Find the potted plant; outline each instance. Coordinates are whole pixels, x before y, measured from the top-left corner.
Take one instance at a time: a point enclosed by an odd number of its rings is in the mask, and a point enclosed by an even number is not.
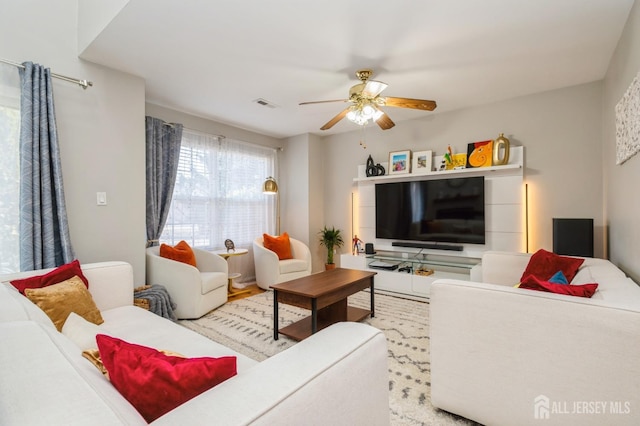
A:
[[[330,270],[335,268],[335,264],[333,260],[334,250],[343,246],[344,242],[340,233],[341,231],[332,227],[333,228],[327,228],[326,226],[319,232],[320,238],[320,245],[327,247],[327,260],[325,265],[325,269]]]

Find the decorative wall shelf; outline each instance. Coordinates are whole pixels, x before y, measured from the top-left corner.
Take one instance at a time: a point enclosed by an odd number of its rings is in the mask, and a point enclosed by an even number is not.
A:
[[[450,177],[453,178],[458,175],[465,176],[515,176],[523,174],[523,147],[511,147],[510,163],[506,165],[498,166],[439,171],[434,171],[424,174],[415,174],[411,173],[366,177],[357,177],[352,180],[355,182],[375,182],[410,181],[419,180],[438,179]]]

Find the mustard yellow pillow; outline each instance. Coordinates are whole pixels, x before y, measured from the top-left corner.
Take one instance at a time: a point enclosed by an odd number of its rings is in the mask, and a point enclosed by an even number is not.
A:
[[[92,297],[79,276],[74,277],[60,283],[37,289],[26,289],[25,292],[26,297],[43,310],[49,317],[60,332],[70,312],[74,312],[88,321],[98,325],[104,322],[102,317]]]

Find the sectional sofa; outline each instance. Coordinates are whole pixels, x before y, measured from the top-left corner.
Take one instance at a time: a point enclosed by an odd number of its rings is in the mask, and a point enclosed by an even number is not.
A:
[[[266,360],[259,363],[168,320],[133,305],[133,275],[131,266],[121,261],[82,265],[82,271],[89,283],[89,290],[104,320],[103,324],[71,329],[67,322],[60,333],[46,314],[5,281],[46,272],[40,271],[0,277],[0,347],[0,423],[4,425],[126,425],[147,424],[142,416],[80,352],[95,339],[95,328],[101,333],[141,345],[176,352],[186,357],[213,357],[236,356],[238,374],[157,418],[152,424],[165,425],[274,425],[326,425],[389,425],[388,379],[386,339],[380,330],[358,323],[340,323],[326,329]],[[157,394],[158,401],[163,401],[163,395]]]
[[[598,283],[598,288],[592,298],[570,296],[514,287],[519,281],[532,255],[519,253],[490,252],[484,255],[481,264],[472,270],[471,282],[444,279],[435,281],[431,288],[430,313],[431,401],[434,406],[487,425],[640,425],[640,288],[611,262],[601,259],[586,259],[570,284]]]

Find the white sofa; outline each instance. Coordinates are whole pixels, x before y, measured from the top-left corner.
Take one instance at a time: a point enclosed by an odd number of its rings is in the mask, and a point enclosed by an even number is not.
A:
[[[260,363],[254,361],[183,327],[133,305],[133,277],[131,265],[121,262],[105,262],[83,265],[82,269],[89,282],[89,289],[104,319],[99,331],[137,344],[174,351],[189,357],[235,355],[237,359],[237,375],[180,406],[154,421],[157,425],[280,425],[319,424],[354,425],[389,425],[388,379],[386,339],[380,330],[358,323],[339,323]],[[91,363],[81,356],[81,348],[64,334],[58,332],[46,315],[5,281],[47,271],[0,276],[0,421],[2,425],[126,425],[147,424],[144,420]]]
[[[261,237],[254,240],[253,244],[254,254],[254,259],[257,285],[264,290],[269,290],[271,285],[303,277],[311,274],[312,268],[312,262],[309,248],[302,242],[290,237],[292,259],[279,260],[278,255],[274,252],[264,247],[263,238]]]
[[[431,399],[434,406],[487,425],[607,425],[640,425],[640,288],[610,261],[599,259],[586,259],[571,284],[599,283],[598,290],[591,299],[549,293],[513,287],[519,280],[528,263],[530,254],[490,252],[483,256],[482,263],[472,270],[471,282],[443,279],[435,281],[431,286],[430,313]]]
[[[176,304],[175,314],[178,319],[190,319],[199,318],[210,311],[222,305],[227,302],[228,265],[225,259],[209,251],[196,248],[192,249],[196,258],[197,267],[159,256],[160,246],[146,248],[146,283],[150,285],[157,284],[164,286]]]

